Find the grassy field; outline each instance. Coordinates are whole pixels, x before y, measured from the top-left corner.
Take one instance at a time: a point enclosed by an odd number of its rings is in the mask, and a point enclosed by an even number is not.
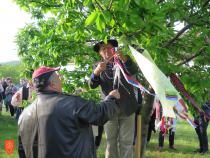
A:
[[[193,128],[185,122],[178,122],[176,134],[175,139],[175,147],[178,149],[175,152],[168,149],[168,136],[166,136],[165,141],[164,150],[161,152],[158,151],[158,134],[156,133],[152,135],[151,141],[147,148],[145,155],[146,158],[210,158],[210,154],[208,154],[202,155],[193,153],[193,149],[194,150],[199,147],[198,146],[198,140],[195,132]],[[18,157],[17,150],[17,123],[14,118],[11,118],[8,113],[3,112],[3,113],[0,117],[0,158],[16,158]],[[10,155],[6,154],[6,153],[4,149],[4,141],[8,139],[13,139],[15,142],[15,149],[14,153]],[[103,140],[101,145],[98,151],[98,158],[104,158],[105,148],[105,139],[103,136]],[[210,126],[208,129],[208,135],[210,135]]]
[[[175,146],[177,150],[175,151],[170,150],[168,147],[169,146],[168,135],[166,135],[164,143],[164,148],[162,152],[159,152],[158,149],[158,133],[152,133],[151,141],[150,142],[147,146],[146,152],[145,153],[145,157],[148,158],[210,158],[210,152],[207,154],[203,155],[194,153],[193,151],[199,147],[199,144],[197,136],[194,129],[187,123],[184,121],[180,122],[177,122],[177,128],[175,136]],[[101,147],[99,148],[98,155],[99,158],[104,158],[105,144],[105,138],[103,138],[103,141]],[[209,124],[208,131],[208,136],[210,137],[210,126]],[[210,139],[209,140],[209,148],[210,146]]]
[[[9,115],[9,113],[3,112],[0,116],[0,158],[18,158],[17,149],[16,151],[17,147],[17,124],[16,120]],[[4,142],[5,140],[9,140],[11,139],[15,141],[15,150],[13,154],[9,155],[5,152]]]

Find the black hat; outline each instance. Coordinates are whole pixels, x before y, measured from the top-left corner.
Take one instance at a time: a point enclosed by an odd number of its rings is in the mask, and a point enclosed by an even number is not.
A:
[[[95,52],[99,52],[100,51],[100,47],[104,44],[105,44],[103,41],[99,41],[101,42],[96,43],[93,48],[93,49]],[[118,43],[117,40],[113,39],[109,39],[108,41],[107,39],[107,43],[112,45],[114,47],[118,47]]]

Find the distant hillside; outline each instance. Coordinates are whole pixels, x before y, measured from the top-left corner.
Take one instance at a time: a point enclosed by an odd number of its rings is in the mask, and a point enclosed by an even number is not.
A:
[[[0,79],[2,78],[11,77],[13,81],[13,83],[18,84],[19,82],[20,76],[21,78],[21,73],[24,72],[24,68],[20,61],[12,61],[8,62],[0,63]]]
[[[4,62],[0,63],[0,65],[18,65],[22,62],[18,61],[10,61],[8,62]]]

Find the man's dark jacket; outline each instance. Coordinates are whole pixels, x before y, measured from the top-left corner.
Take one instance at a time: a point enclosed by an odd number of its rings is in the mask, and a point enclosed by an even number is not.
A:
[[[96,158],[96,155],[91,124],[96,125],[102,125],[108,121],[119,110],[119,106],[116,104],[116,100],[110,96],[107,97],[106,100],[97,105],[94,101],[88,101],[76,96],[54,93],[39,93],[37,99],[30,106],[25,109],[20,117],[18,122],[20,139],[21,140],[24,151],[27,158],[33,158],[37,153],[33,153],[34,145],[35,137],[39,136],[38,137],[38,158]]]
[[[100,75],[101,76],[97,76],[92,73],[91,78],[89,84],[91,88],[95,88],[99,86],[101,86],[102,98],[105,98],[109,93],[111,91],[116,88],[119,91],[120,95],[119,105],[121,105],[124,113],[128,116],[135,112],[138,108],[139,107],[138,103],[133,101],[135,97],[134,90],[133,86],[128,83],[124,77],[121,71],[119,71],[119,67],[113,67],[113,64],[108,63],[106,66],[106,70],[103,71]],[[131,76],[134,75],[136,75],[138,71],[137,65],[131,60],[129,56],[128,55],[128,60],[124,63],[121,62],[122,66],[123,64],[124,72]],[[114,77],[116,74],[114,73],[120,73],[118,79],[117,77],[117,81],[114,81]],[[141,103],[141,101],[137,101],[140,103]],[[141,97],[137,97],[140,98],[141,100]],[[95,68],[97,66],[96,64]]]

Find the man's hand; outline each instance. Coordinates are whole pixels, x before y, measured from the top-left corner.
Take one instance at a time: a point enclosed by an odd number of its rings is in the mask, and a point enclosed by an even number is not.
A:
[[[93,75],[99,76],[101,72],[103,72],[106,68],[106,63],[104,62],[100,62],[96,68],[93,73],[95,74]]]
[[[119,94],[118,90],[113,90],[108,94],[116,98],[117,99],[121,98],[120,97],[120,92]]]
[[[128,58],[126,57],[128,56],[123,55],[121,51],[119,49],[116,53],[116,55],[124,64],[126,62]]]
[[[18,102],[22,101],[21,100],[20,95],[20,93],[17,93],[16,96],[17,103]]]

